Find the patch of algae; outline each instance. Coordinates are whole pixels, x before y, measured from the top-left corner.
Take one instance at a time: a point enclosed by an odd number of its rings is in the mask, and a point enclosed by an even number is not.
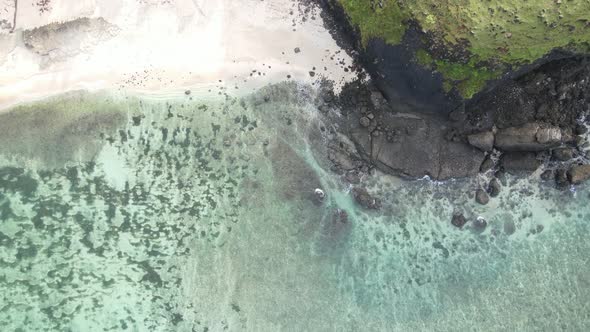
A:
[[[443,85],[443,89],[448,93],[455,87],[460,94],[466,98],[470,98],[482,89],[488,81],[496,78],[503,73],[499,70],[493,70],[483,66],[477,66],[473,60],[466,64],[440,60],[435,60],[425,49],[419,49],[415,55],[415,62],[429,69],[435,69],[442,74],[444,78]]]
[[[445,78],[445,83],[450,87],[455,86],[460,94],[465,98],[470,98],[482,89],[486,84],[488,80],[496,79],[502,72],[498,70],[491,70],[486,67],[479,67],[471,62],[468,64],[463,64],[439,60],[435,61],[436,68]]]
[[[588,51],[590,39],[590,21],[588,17],[590,10],[590,0],[570,1],[544,0],[533,1],[523,0],[492,0],[488,1],[474,0],[386,0],[378,1],[350,0],[337,0],[348,14],[351,22],[358,27],[364,46],[372,38],[380,38],[393,45],[400,43],[407,28],[407,20],[413,20],[419,24],[424,31],[433,35],[436,40],[448,48],[465,47],[477,62],[499,63],[501,67],[516,66],[533,62],[556,48],[563,48],[575,51]],[[489,70],[472,67],[477,72],[470,75],[469,79],[462,80],[455,85],[463,97],[470,98],[483,87],[483,80],[499,77],[501,70],[491,75]],[[448,79],[453,79],[447,74],[448,67],[458,66],[443,58],[439,58],[445,65],[436,64],[436,68]],[[423,59],[424,55],[416,54]]]
[[[354,24],[358,26],[361,32],[362,45],[366,45],[371,38],[380,38],[391,44],[397,44],[401,41],[406,29],[404,21],[409,18],[401,9],[396,1],[385,1],[383,6],[375,6],[372,1],[354,0],[337,0],[345,10]]]

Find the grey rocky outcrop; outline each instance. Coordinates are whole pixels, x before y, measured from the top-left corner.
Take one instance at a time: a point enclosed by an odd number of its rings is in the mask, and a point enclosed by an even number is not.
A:
[[[495,138],[494,133],[491,131],[484,132],[468,135],[468,142],[473,146],[483,151],[488,152],[493,150]]]
[[[428,176],[434,179],[442,180],[472,176],[477,174],[484,158],[483,152],[465,143],[445,139],[445,126],[435,118],[425,115],[384,112],[376,112],[369,126],[358,125],[351,130],[351,136],[361,154],[372,161],[378,168],[388,173],[417,178]]]
[[[533,172],[539,168],[541,164],[541,161],[537,159],[536,154],[532,152],[511,152],[503,155],[501,159],[501,164],[504,170],[510,173],[529,172]]]
[[[502,151],[544,151],[558,146],[562,143],[563,137],[561,128],[541,123],[534,122],[536,123],[528,123],[522,126],[503,129],[498,130],[495,139],[495,146]]]

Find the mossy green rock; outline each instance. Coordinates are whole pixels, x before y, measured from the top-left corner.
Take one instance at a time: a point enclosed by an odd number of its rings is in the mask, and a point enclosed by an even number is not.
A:
[[[576,52],[588,52],[590,40],[590,0],[373,0],[335,0],[342,6],[350,21],[358,30],[363,46],[372,38],[383,39],[387,44],[395,45],[401,43],[410,21],[416,22],[429,38],[429,42],[453,52],[460,51],[468,55],[467,59],[457,60],[437,53],[420,52],[416,54],[416,61],[439,71],[444,77],[448,87],[455,87],[463,97],[470,98],[484,87],[486,81],[498,77],[509,69],[515,69],[522,65],[532,63],[556,49],[563,49]]]

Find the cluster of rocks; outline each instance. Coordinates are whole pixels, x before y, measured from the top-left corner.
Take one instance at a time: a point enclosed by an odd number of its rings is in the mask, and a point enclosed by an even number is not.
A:
[[[551,168],[542,174],[543,180],[554,180],[559,188],[564,188],[584,182],[590,178],[590,166],[586,165],[590,156],[586,151],[590,146],[585,137],[588,131],[583,121],[588,116],[590,101],[590,66],[585,58],[576,58],[559,61],[545,66],[516,80],[508,82],[504,85],[484,95],[466,108],[457,110],[450,114],[450,120],[456,122],[452,131],[452,139],[465,141],[474,147],[489,155],[494,153],[502,155],[497,162],[486,156],[479,170],[485,172],[495,168],[497,172],[522,173],[531,173],[537,171],[543,164]],[[484,190],[476,191],[476,200],[483,205],[488,203]]]
[[[590,113],[590,66],[587,58],[571,58],[544,65],[517,79],[508,80],[448,114],[438,114],[400,107],[387,100],[376,87],[361,81],[347,83],[338,97],[330,97],[329,103],[335,103],[343,116],[340,126],[342,136],[329,142],[328,154],[333,170],[341,174],[345,180],[357,187],[353,191],[354,199],[365,208],[374,209],[379,207],[379,201],[367,193],[360,185],[363,175],[376,168],[386,173],[415,179],[426,177],[436,180],[469,177],[490,172],[494,175],[490,181],[474,192],[474,199],[481,204],[486,204],[499,195],[505,183],[505,174],[532,174],[544,166],[548,170],[540,176],[545,180],[555,181],[558,188],[568,188],[590,179],[590,171],[586,125],[584,121]],[[460,225],[465,221],[457,216],[452,224]]]

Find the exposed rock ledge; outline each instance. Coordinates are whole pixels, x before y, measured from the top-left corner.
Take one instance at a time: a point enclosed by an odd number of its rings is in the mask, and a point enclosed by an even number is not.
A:
[[[348,115],[347,123],[350,137],[362,157],[384,172],[414,178],[428,176],[433,179],[442,180],[472,176],[477,174],[484,159],[484,153],[464,142],[448,138],[448,122],[441,118],[431,114],[419,113],[406,113],[394,112],[378,91],[370,91],[368,87],[360,83],[356,83],[348,86],[342,95],[342,104]]]
[[[374,162],[377,167],[389,173],[399,174],[415,178],[426,176],[440,180],[471,176],[477,174],[484,158],[484,153],[462,142],[447,141],[444,137],[446,126],[434,118],[423,115],[386,113],[377,111],[367,128],[361,125],[351,131],[352,137],[361,153]]]

